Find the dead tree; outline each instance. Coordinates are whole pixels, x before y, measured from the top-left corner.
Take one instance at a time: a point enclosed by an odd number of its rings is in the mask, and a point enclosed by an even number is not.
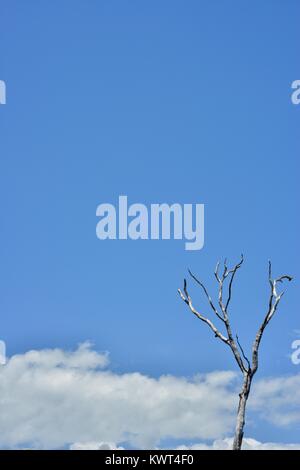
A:
[[[277,289],[277,284],[281,283],[285,280],[291,281],[292,277],[285,275],[272,279],[272,274],[271,263],[269,260],[269,274],[270,294],[269,298],[268,309],[263,321],[259,328],[252,346],[252,358],[251,362],[247,357],[240,343],[237,335],[234,337],[231,326],[228,310],[232,295],[232,286],[236,273],[241,266],[244,260],[242,254],[240,262],[230,269],[229,269],[225,258],[224,265],[222,274],[219,273],[220,269],[220,262],[217,263],[214,274],[218,284],[218,308],[216,308],[214,303],[203,283],[193,274],[189,271],[190,277],[200,286],[204,293],[212,310],[219,320],[223,323],[226,332],[224,335],[207,316],[197,311],[193,305],[192,300],[188,292],[186,278],[184,281],[183,292],[178,289],[181,298],[188,306],[191,311],[198,319],[207,324],[217,338],[227,345],[231,350],[239,368],[243,376],[243,383],[241,391],[239,395],[239,402],[237,414],[235,433],[233,444],[233,450],[241,450],[244,431],[246,406],[250,391],[253,378],[258,368],[259,349],[262,337],[266,327],[274,315],[284,292],[278,294]],[[227,279],[228,290],[225,301],[224,297],[224,284]]]

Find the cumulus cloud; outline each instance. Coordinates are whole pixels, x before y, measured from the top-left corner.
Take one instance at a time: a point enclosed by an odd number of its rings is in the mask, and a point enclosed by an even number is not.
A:
[[[254,439],[250,438],[244,438],[242,450],[300,450],[300,444],[295,444],[273,443],[262,443]],[[221,440],[216,440],[210,445],[200,443],[189,446],[178,446],[176,450],[232,450],[233,438],[226,438]]]
[[[253,394],[249,402],[249,406],[260,413],[263,418],[278,426],[287,426],[300,423],[300,373],[292,376],[281,377],[262,379],[255,384],[253,390]]]
[[[198,375],[190,379],[171,376],[152,378],[139,373],[117,374],[108,369],[109,363],[108,354],[95,352],[89,343],[84,343],[74,351],[55,349],[32,351],[12,357],[0,370],[0,448],[28,447],[41,448],[118,448],[123,443],[140,448],[154,448],[164,439],[208,441],[218,439],[212,446],[228,444],[224,437],[232,433],[237,403],[237,388],[240,384],[239,377],[233,372],[221,371]],[[251,403],[251,408],[280,424],[300,420],[295,409],[287,408],[287,400],[292,399],[295,407],[299,404],[299,375],[295,377],[263,380],[256,384],[255,395]],[[200,443],[201,448],[210,447]]]
[[[128,442],[133,446],[148,448],[155,446],[162,438],[189,438],[210,439],[226,435],[232,428],[236,403],[236,397],[232,390],[236,375],[231,372],[215,372],[189,379],[164,375],[156,379],[137,373],[117,374],[103,368],[109,364],[107,354],[101,354],[92,350],[89,344],[85,343],[72,353],[57,349],[37,351],[31,351],[21,355],[13,356],[1,370],[0,377],[0,405],[1,409],[0,432],[0,447],[23,447],[30,443],[35,447],[46,448],[62,447],[75,442]]]
[[[272,443],[263,443],[256,440],[252,438],[244,438],[243,443],[242,450],[300,450],[300,444]],[[216,440],[209,444],[202,443],[198,443],[190,445],[182,445],[176,446],[175,450],[183,450],[181,451],[190,450],[232,450],[233,438],[223,438],[225,439]],[[100,442],[101,443],[93,442],[89,442],[87,443],[75,443],[70,446],[70,450],[124,450],[124,447],[118,447],[116,443]]]
[[[15,355],[10,360],[11,369],[15,371],[19,368],[22,369],[25,367],[29,368],[50,369],[56,368],[69,369],[80,369],[84,370],[100,368],[104,368],[109,364],[108,353],[98,353],[92,349],[92,345],[88,340],[78,346],[78,348],[74,351],[67,351],[59,349],[55,349],[33,350],[21,355]]]
[[[75,443],[70,445],[69,449],[72,450],[124,450],[124,448],[122,447],[118,447],[116,443],[108,442],[87,442],[85,443]]]

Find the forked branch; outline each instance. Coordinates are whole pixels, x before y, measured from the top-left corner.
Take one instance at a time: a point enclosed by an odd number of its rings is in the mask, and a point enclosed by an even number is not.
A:
[[[225,325],[227,335],[225,336],[211,320],[205,315],[197,311],[193,305],[192,300],[187,290],[187,282],[185,278],[184,283],[183,293],[179,288],[178,291],[182,299],[189,307],[193,314],[209,326],[214,333],[216,337],[220,339],[231,348],[232,352],[239,367],[243,373],[250,373],[254,375],[258,367],[258,353],[261,340],[266,327],[274,315],[277,309],[284,292],[278,294],[277,289],[277,285],[285,280],[291,281],[292,277],[288,275],[283,275],[278,278],[272,279],[272,269],[271,262],[269,262],[269,275],[270,293],[268,310],[255,338],[252,349],[252,365],[247,357],[241,344],[237,336],[234,338],[232,331],[229,314],[229,307],[232,296],[232,289],[235,276],[238,270],[242,266],[244,259],[242,254],[240,261],[230,269],[225,258],[223,271],[220,274],[220,262],[217,263],[214,273],[216,279],[218,283],[218,302],[219,310],[215,305],[204,284],[190,270],[188,271],[192,279],[200,286],[206,297],[209,305],[211,309],[219,320]],[[224,287],[228,277],[228,290],[226,302],[224,300]]]
[[[243,362],[242,356],[239,351],[239,348],[234,339],[229,321],[228,308],[230,302],[232,286],[234,277],[237,271],[243,263],[243,255],[241,255],[241,261],[229,270],[226,259],[224,262],[224,268],[221,276],[219,273],[220,262],[218,262],[214,273],[219,285],[218,296],[218,300],[220,311],[216,308],[204,284],[189,270],[189,273],[192,278],[202,289],[214,314],[224,323],[227,334],[226,338],[211,321],[205,316],[197,311],[193,306],[191,298],[187,291],[187,283],[185,278],[184,282],[184,295],[180,289],[177,289],[182,299],[189,307],[192,312],[200,319],[209,325],[217,337],[227,344],[231,349],[238,365],[242,372],[246,372],[249,368],[247,361],[245,361],[247,365]],[[225,305],[223,301],[223,293],[224,283],[229,275],[229,280],[228,295]]]
[[[225,337],[216,327],[209,319],[195,309],[192,303],[191,297],[189,295],[187,289],[187,283],[185,278],[184,281],[184,287],[183,289],[184,295],[180,289],[178,289],[178,292],[182,299],[189,307],[193,314],[199,319],[208,325],[213,332],[215,336],[225,343],[228,344],[228,338]]]
[[[284,294],[284,291],[278,294],[277,291],[277,283],[283,283],[284,280],[292,281],[292,277],[288,275],[283,275],[278,278],[272,279],[272,268],[271,261],[269,261],[269,280],[270,288],[269,305],[268,310],[261,325],[260,326],[256,335],[252,350],[252,375],[254,375],[258,368],[258,356],[259,348],[264,331],[266,327],[270,321],[273,317],[277,309],[281,299]]]
[[[262,337],[266,327],[274,316],[284,292],[277,293],[278,284],[282,284],[284,280],[291,281],[292,277],[288,275],[283,275],[278,278],[272,279],[272,269],[271,262],[269,262],[269,276],[270,292],[267,312],[262,323],[259,328],[254,341],[252,349],[252,364],[246,355],[237,335],[234,338],[231,327],[228,309],[231,302],[233,281],[238,270],[241,266],[244,260],[242,254],[240,262],[230,269],[225,258],[223,271],[220,275],[220,262],[217,263],[214,273],[216,279],[218,283],[218,302],[219,310],[215,305],[204,284],[189,270],[189,273],[193,280],[200,286],[206,297],[209,305],[216,316],[222,323],[226,330],[227,335],[224,335],[207,316],[197,311],[193,305],[192,300],[188,292],[186,278],[184,281],[183,292],[178,288],[181,299],[187,304],[189,308],[196,317],[208,325],[216,337],[230,347],[236,361],[243,375],[243,384],[239,398],[239,402],[234,440],[233,445],[233,450],[240,450],[242,445],[246,406],[251,387],[252,379],[258,368],[258,353]],[[228,286],[227,298],[224,302],[224,289],[226,278]]]

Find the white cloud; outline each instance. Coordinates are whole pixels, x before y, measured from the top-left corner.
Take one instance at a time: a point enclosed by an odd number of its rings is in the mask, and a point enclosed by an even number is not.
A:
[[[15,355],[10,360],[11,369],[15,371],[19,368],[23,370],[24,366],[28,368],[51,369],[55,368],[72,369],[79,369],[86,370],[106,367],[109,363],[108,354],[104,353],[99,354],[91,349],[92,345],[88,340],[78,346],[77,350],[73,351],[66,351],[59,349],[55,349],[33,350],[21,355]]]
[[[244,438],[242,450],[300,450],[300,444],[274,443],[262,443],[252,438]],[[190,445],[182,445],[178,446],[173,450],[232,450],[233,438],[223,438],[225,439],[216,440],[210,445],[203,443],[198,443]],[[70,450],[124,450],[124,447],[118,447],[116,443],[104,442],[88,442],[86,443],[75,443],[70,446]]]
[[[0,432],[0,447],[27,446],[29,442],[35,447],[47,448],[64,446],[71,443],[100,442],[119,442],[127,441],[133,446],[149,448],[155,446],[160,439],[169,437],[181,439],[211,439],[226,435],[232,427],[236,402],[236,397],[232,390],[232,385],[235,381],[235,374],[231,372],[214,372],[210,374],[200,375],[191,380],[170,376],[163,376],[157,379],[145,376],[139,373],[119,374],[100,369],[108,364],[107,356],[91,350],[90,345],[86,343],[73,352],[68,352],[56,349],[51,350],[33,351],[12,357],[0,371],[0,403],[1,409]]]
[[[55,349],[32,351],[12,357],[0,370],[0,447],[60,448],[67,446],[74,448],[117,448],[123,441],[134,447],[155,448],[163,438],[205,441],[219,439],[212,446],[225,445],[230,441],[222,439],[232,433],[237,403],[236,389],[240,379],[235,373],[222,371],[199,375],[191,379],[169,376],[153,378],[138,373],[118,374],[106,369],[109,363],[107,354],[101,354],[94,351],[89,343],[85,343],[72,352]],[[299,396],[300,374],[292,377],[261,380],[254,388],[254,396],[250,404],[252,409],[279,425],[299,421]],[[287,409],[287,401],[292,401],[293,406]],[[211,447],[200,443],[201,448]],[[248,440],[246,445],[251,445],[252,440]]]
[[[291,376],[261,379],[254,384],[253,393],[252,397],[249,400],[249,408],[258,411],[263,418],[278,426],[289,426],[300,422],[300,374]]]
[[[122,447],[118,447],[116,443],[108,442],[87,442],[85,443],[75,443],[70,445],[69,449],[72,450],[124,450],[124,448]]]
[[[273,443],[262,443],[254,439],[250,438],[244,438],[242,450],[300,450],[300,444],[295,444]],[[176,450],[231,450],[232,448],[233,438],[226,438],[221,440],[215,440],[211,445],[201,444],[201,443],[188,446],[178,446]]]

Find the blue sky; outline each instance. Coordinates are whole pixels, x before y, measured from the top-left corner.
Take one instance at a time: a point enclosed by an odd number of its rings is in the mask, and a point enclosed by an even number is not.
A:
[[[176,293],[189,267],[206,282],[212,293],[215,288],[213,272],[216,261],[225,257],[235,263],[244,252],[245,262],[238,275],[232,305],[232,320],[246,349],[250,347],[257,328],[266,310],[268,297],[267,262],[271,258],[276,276],[285,273],[296,276],[263,340],[261,365],[257,378],[299,373],[289,358],[296,329],[300,330],[298,298],[299,259],[298,252],[299,228],[299,108],[291,103],[291,83],[299,77],[298,49],[299,37],[299,3],[293,0],[237,1],[101,1],[57,0],[49,2],[0,0],[0,79],[5,80],[7,88],[7,104],[0,107],[0,162],[1,245],[0,282],[1,338],[6,341],[9,356],[32,349],[55,348],[70,349],[89,338],[98,351],[110,351],[113,370],[119,373],[136,371],[156,377],[165,374],[190,376],[199,372],[236,369],[232,357],[186,309]],[[97,205],[104,202],[116,204],[120,194],[128,195],[129,203],[205,203],[205,247],[199,252],[185,252],[183,241],[99,241],[95,234]],[[260,440],[296,441],[300,425],[279,430],[264,423],[251,433]],[[199,307],[207,305],[199,290],[192,288],[193,298]]]

